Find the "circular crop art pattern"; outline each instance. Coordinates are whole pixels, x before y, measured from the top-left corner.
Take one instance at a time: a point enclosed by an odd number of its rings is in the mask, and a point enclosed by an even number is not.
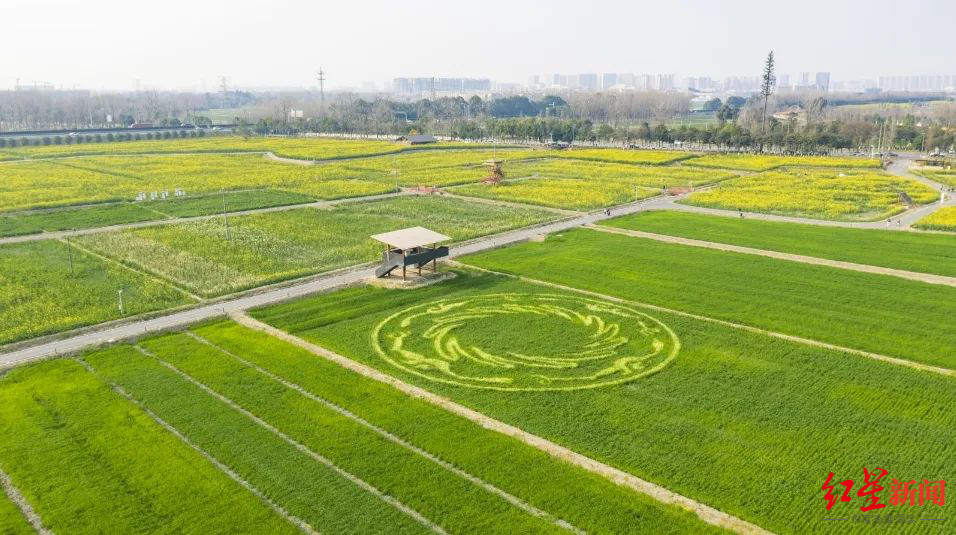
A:
[[[407,308],[388,317],[372,331],[375,351],[391,365],[430,380],[469,387],[514,391],[572,390],[599,387],[628,382],[659,371],[675,358],[680,348],[680,341],[674,332],[659,320],[629,307],[611,302],[566,295],[509,293],[480,295],[433,301]]]

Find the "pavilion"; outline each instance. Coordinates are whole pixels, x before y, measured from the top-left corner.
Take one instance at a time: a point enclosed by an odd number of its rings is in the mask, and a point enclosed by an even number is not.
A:
[[[450,237],[419,226],[394,231],[370,236],[375,240],[383,243],[385,247],[382,264],[375,271],[376,277],[382,277],[389,276],[392,271],[401,267],[403,280],[406,280],[406,270],[408,266],[417,267],[419,276],[423,265],[431,261],[433,270],[437,272],[437,259],[448,256],[449,251],[447,246],[436,246],[440,243],[451,240]]]

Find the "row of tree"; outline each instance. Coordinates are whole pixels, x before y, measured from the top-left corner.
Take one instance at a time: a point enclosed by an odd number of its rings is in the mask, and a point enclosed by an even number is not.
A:
[[[150,140],[205,137],[205,130],[170,130],[158,132],[123,132],[119,133],[66,135],[23,137],[0,137],[0,148],[26,146],[62,145],[109,142]]]

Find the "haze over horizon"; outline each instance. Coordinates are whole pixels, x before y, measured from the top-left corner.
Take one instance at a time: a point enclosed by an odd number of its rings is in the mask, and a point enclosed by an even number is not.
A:
[[[116,0],[91,0],[80,4],[62,0],[5,0],[0,7],[0,20],[19,22],[5,26],[0,42],[6,52],[0,70],[0,90],[38,81],[65,88],[217,90],[220,76],[226,76],[231,87],[313,87],[319,66],[327,72],[327,88],[358,87],[370,81],[380,85],[393,77],[414,76],[480,77],[523,84],[531,74],[597,72],[670,73],[699,76],[757,75],[767,51],[776,51],[778,74],[828,70],[838,80],[873,78],[883,75],[956,74],[956,54],[952,54],[951,22],[956,16],[956,2],[937,0],[902,2],[887,0],[839,3],[809,0],[789,9],[748,0],[717,3],[694,0],[667,2],[504,2],[496,0],[466,7],[433,1],[335,3],[335,8],[283,0],[270,2],[169,0],[146,5]]]

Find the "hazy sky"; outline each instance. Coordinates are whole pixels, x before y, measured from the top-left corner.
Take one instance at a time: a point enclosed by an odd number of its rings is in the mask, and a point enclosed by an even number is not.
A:
[[[358,86],[366,81],[383,82],[397,76],[468,76],[523,82],[533,73],[623,72],[721,76],[757,74],[768,49],[776,50],[779,73],[831,71],[835,79],[875,78],[881,74],[956,74],[956,42],[953,31],[956,0],[852,0],[748,1],[702,0],[612,1],[595,0],[505,1],[335,0],[331,1],[159,0],[0,0],[0,88],[12,88],[17,77],[24,84],[42,81],[65,87],[132,88],[138,80],[142,88],[217,88],[219,75],[227,76],[233,86],[312,86],[319,65],[327,71],[327,87]]]

